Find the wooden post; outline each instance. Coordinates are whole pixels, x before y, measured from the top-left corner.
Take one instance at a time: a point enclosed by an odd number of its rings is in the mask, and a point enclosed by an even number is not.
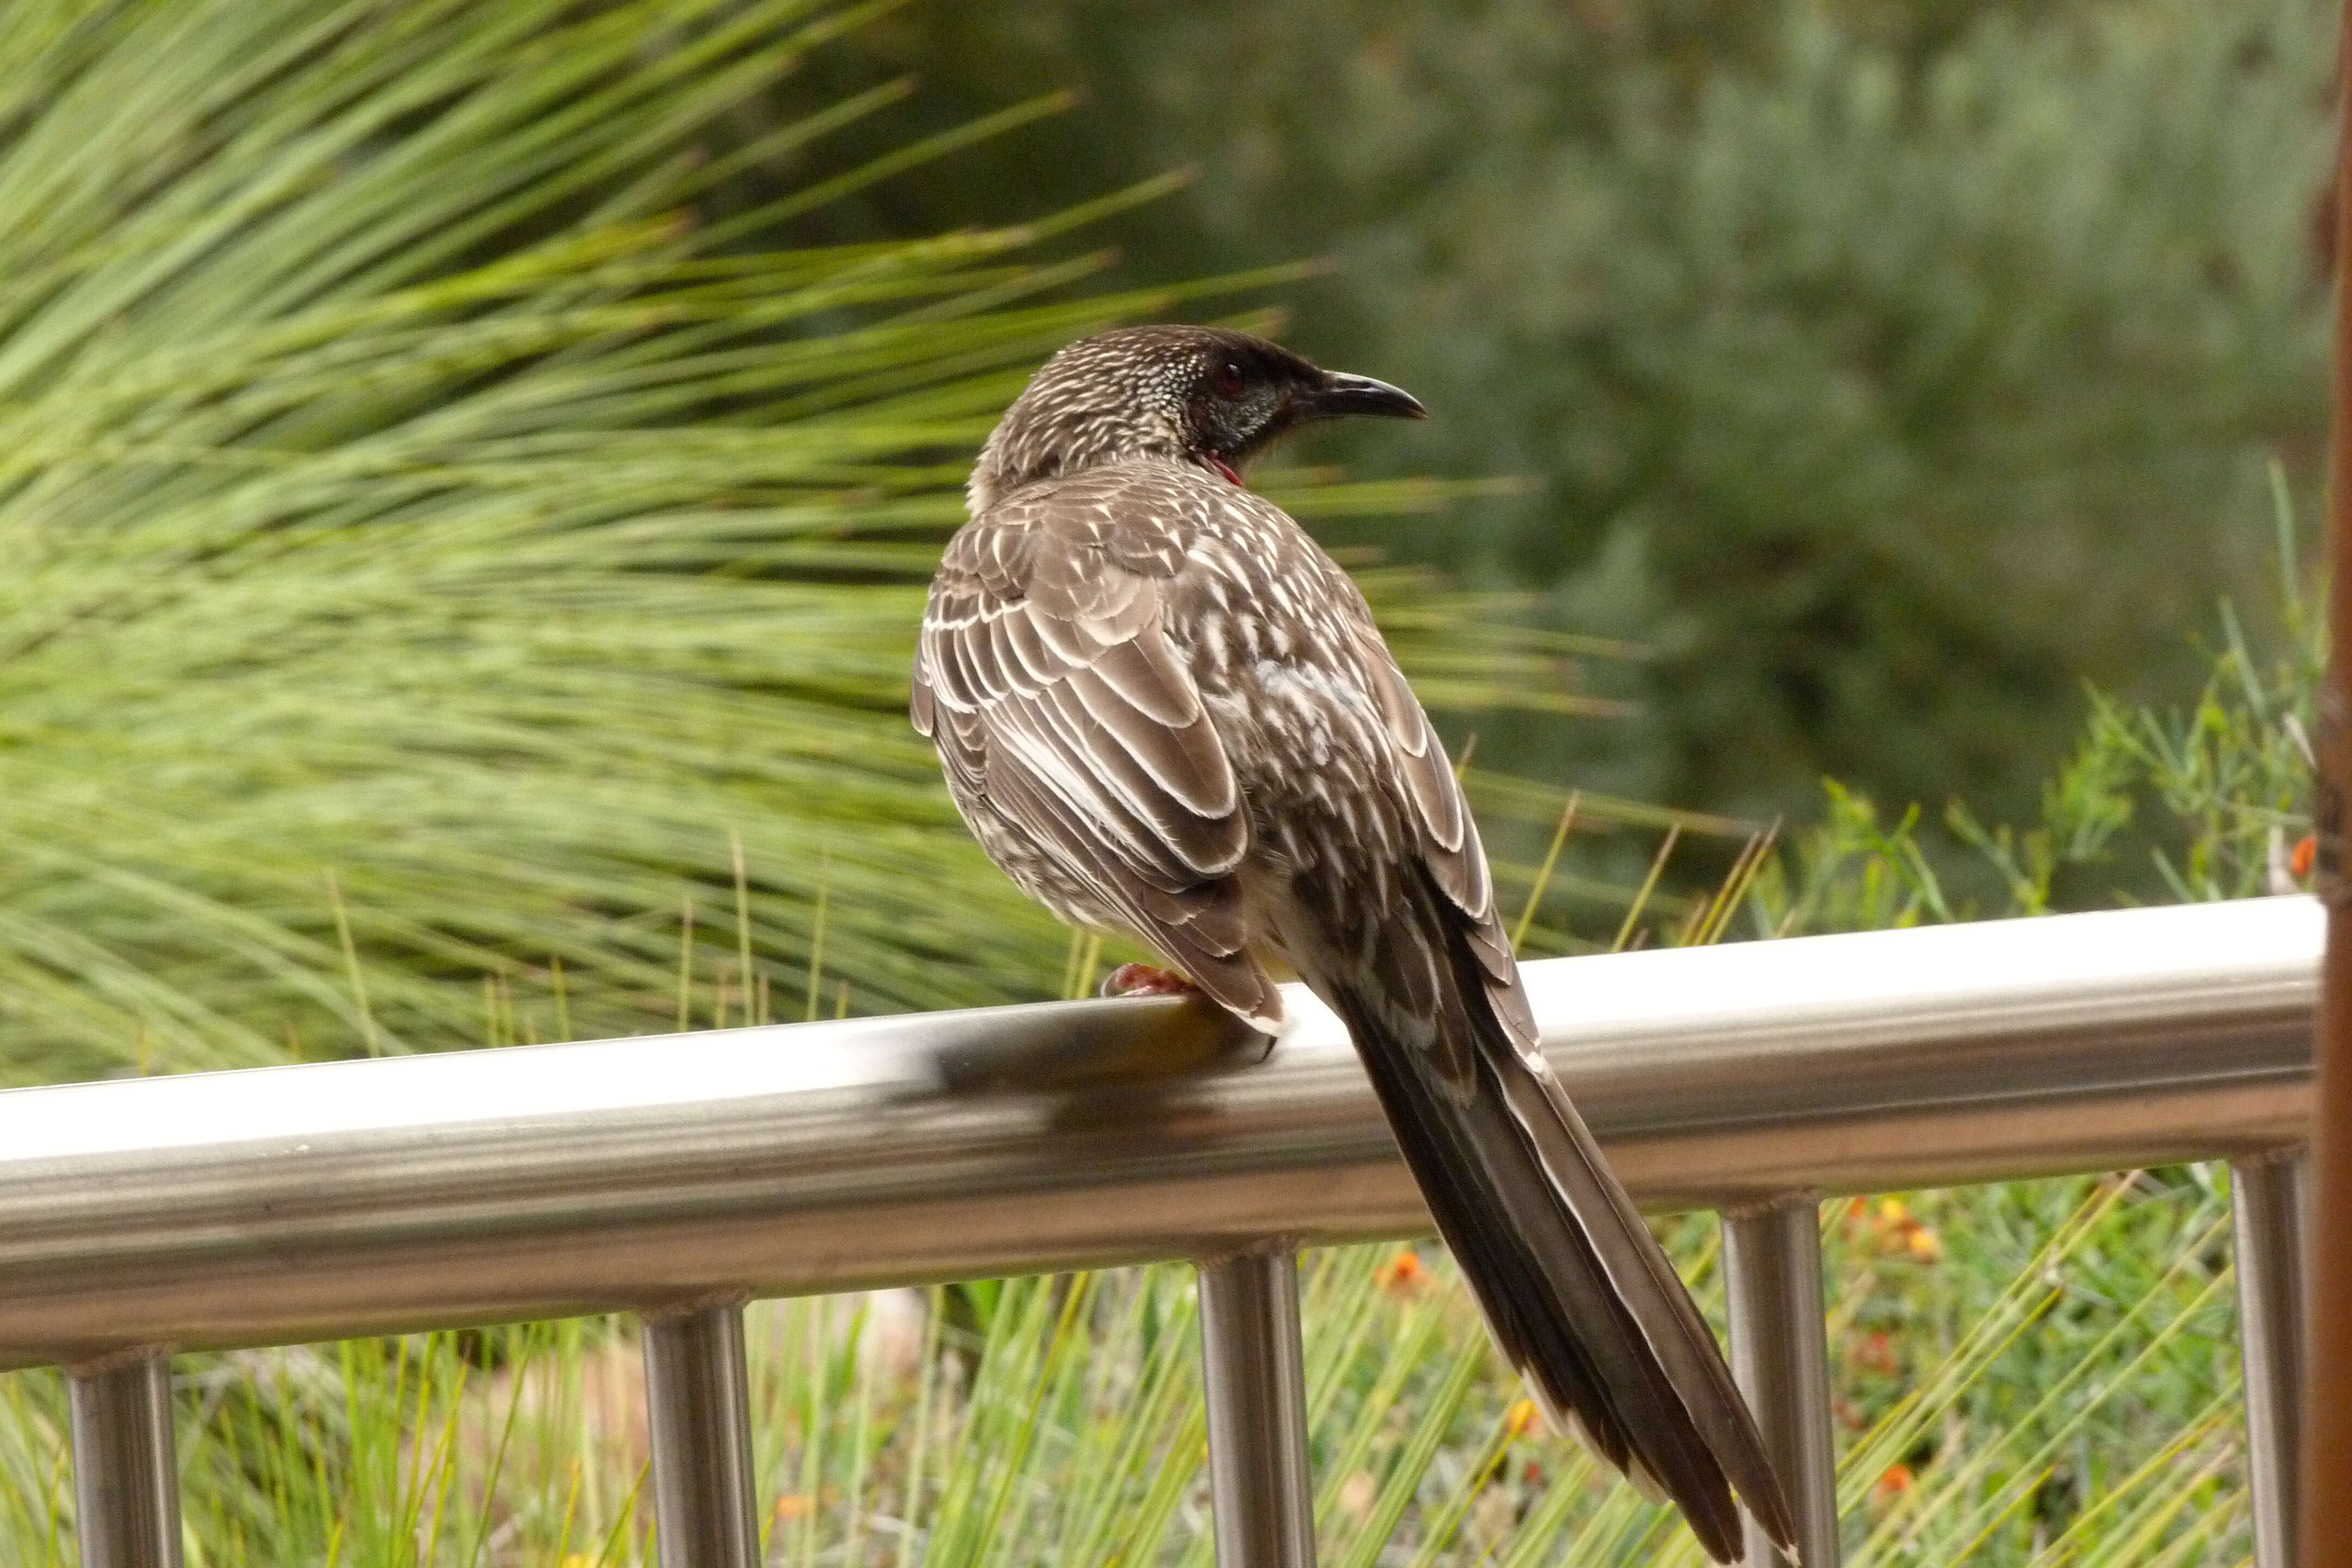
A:
[[[2329,494],[2328,664],[2319,700],[2315,814],[2320,891],[2329,911],[2317,1042],[2317,1110],[2315,1131],[2308,1380],[2303,1405],[2301,1560],[2305,1568],[2338,1568],[2352,1562],[2352,880],[2347,862],[2347,801],[2352,798],[2352,307],[2346,274],[2352,266],[2352,135],[2345,132],[2352,99],[2352,0],[2347,2],[2337,77],[2338,149],[2335,259],[2336,310]]]

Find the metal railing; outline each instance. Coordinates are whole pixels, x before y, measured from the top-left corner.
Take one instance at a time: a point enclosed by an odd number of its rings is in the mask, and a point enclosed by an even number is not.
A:
[[[757,1555],[740,1304],[750,1298],[1183,1258],[1200,1262],[1213,1515],[1223,1568],[1307,1564],[1313,1549],[1294,1256],[1301,1245],[1423,1235],[1429,1226],[1339,1025],[1293,987],[1291,1026],[1275,1049],[1186,1001],[1086,1002],[121,1081],[0,1092],[0,1367],[66,1366],[85,1568],[156,1568],[180,1561],[167,1373],[171,1353],[615,1310],[641,1313],[663,1568],[750,1568]],[[2261,1568],[2290,1563],[2300,1335],[2302,1156],[2311,1113],[2311,1031],[2324,917],[2312,900],[2275,899],[1535,963],[1526,967],[1548,1051],[1636,1196],[1649,1206],[1724,1211],[1734,1361],[1797,1504],[1810,1568],[1837,1561],[1817,1210],[1822,1196],[2221,1158],[2232,1162],[2253,1509]],[[1780,1561],[1751,1537],[1750,1563]]]

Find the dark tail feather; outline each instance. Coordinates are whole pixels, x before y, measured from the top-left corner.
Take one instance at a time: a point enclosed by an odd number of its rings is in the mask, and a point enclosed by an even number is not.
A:
[[[1654,1496],[1661,1492],[1679,1504],[1703,1547],[1719,1563],[1738,1557],[1743,1534],[1735,1493],[1768,1534],[1793,1552],[1795,1532],[1790,1510],[1716,1340],[1556,1079],[1530,1048],[1523,1053],[1498,1016],[1461,916],[1432,900],[1375,937],[1378,961],[1317,985],[1346,1021],[1410,1166],[1496,1339],[1549,1413]]]

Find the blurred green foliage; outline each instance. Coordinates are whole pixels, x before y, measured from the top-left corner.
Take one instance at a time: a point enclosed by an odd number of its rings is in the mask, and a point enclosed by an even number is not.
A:
[[[1057,242],[1144,190],[1011,228],[775,249],[777,226],[1050,110],[1046,100],[870,159],[835,150],[784,189],[745,205],[728,182],[745,166],[784,163],[888,99],[841,99],[744,138],[733,118],[865,15],[822,0],[559,0],[60,2],[0,8],[0,1084],[559,1036],[619,1034],[843,1007],[900,1009],[1005,999],[1059,966],[1066,938],[982,859],[903,711],[915,621],[973,447],[1045,353],[1112,320],[1173,313],[1257,279],[1124,293],[1077,289],[1096,267]],[[1529,639],[1458,633],[1482,616],[1408,570],[1367,578],[1433,700],[1471,700],[1538,684],[1548,654]],[[1443,488],[1292,472],[1274,488],[1307,514],[1427,505]]]
[[[1711,811],[1804,814],[1824,773],[1882,799],[1966,795],[2003,816],[2031,812],[2041,770],[2074,727],[2085,676],[2129,700],[2183,700],[2199,679],[2177,650],[2219,592],[2266,605],[2257,552],[2264,459],[2313,478],[2324,424],[2322,210],[2335,8],[2322,0],[2067,0],[2067,4],[1521,0],[1434,7],[1391,0],[1201,1],[1182,6],[974,0],[901,9],[800,84],[838,89],[916,71],[926,90],[867,134],[945,123],[1053,85],[1085,90],[1074,112],[823,215],[828,235],[903,233],[1075,199],[1113,181],[1191,164],[1192,189],[1114,222],[1129,277],[1158,279],[1313,255],[1333,270],[1294,294],[1300,347],[1413,387],[1437,413],[1413,442],[1329,440],[1370,469],[1527,477],[1528,492],[1351,531],[1409,556],[1543,595],[1550,625],[1643,640],[1654,658],[1597,679],[1642,708],[1632,722],[1517,727],[1486,738],[1491,765]]]
[[[2317,300],[2301,242],[2319,115],[2318,6],[1537,5],[918,6],[844,41],[865,10],[796,0],[59,3],[0,12],[0,1081],[816,1014],[1036,993],[1084,966],[971,847],[898,709],[913,611],[969,447],[1043,351],[1116,317],[1216,308],[1173,286],[1100,296],[1097,261],[1060,248],[1084,220],[1138,237],[1138,275],[1330,253],[1301,342],[1465,410],[1395,466],[1537,478],[1419,536],[1376,521],[1444,490],[1277,470],[1269,484],[1327,524],[1544,593],[1554,626],[1638,633],[1655,651],[1619,683],[1643,717],[1570,735],[1490,725],[1485,754],[1747,807],[1802,802],[1825,764],[1855,781],[1781,849],[1737,821],[1475,774],[1536,950],[1820,929],[2293,885],[2312,668],[2285,507],[2279,624],[2225,632],[2194,704],[2144,706],[2189,605],[2252,576],[2241,510],[2260,450],[2309,465]],[[1832,1214],[1846,1503],[1864,1563],[2168,1563],[2243,1547],[2219,1184],[2186,1172],[1958,1193]],[[992,1289],[959,1357],[936,1304],[909,1364],[869,1361],[851,1308],[794,1303],[757,1324],[763,1504],[794,1561],[1205,1559],[1189,1284],[1170,1269]],[[582,1324],[190,1361],[188,1513],[206,1563],[643,1562],[626,1345]],[[1690,1541],[1564,1442],[1531,1430],[1447,1271],[1356,1248],[1318,1258],[1308,1289],[1321,1527],[1339,1563],[1690,1563]],[[1571,710],[1620,664],[1607,642],[1473,637],[1486,617],[1392,573],[1370,582],[1427,696]],[[13,1562],[70,1562],[62,1389],[44,1373],[0,1380],[0,1535]],[[1866,798],[1936,798],[1981,784],[1944,824],[1976,850],[1974,881]],[[1207,150],[1194,196],[1071,211],[1184,144]],[[2034,813],[2011,800],[2061,747],[2078,667],[2113,689]],[[934,140],[862,86],[904,59],[940,66]],[[1643,878],[1702,842],[1736,859],[1714,895]],[[1091,104],[1033,140],[1004,140],[1061,80],[1093,80]],[[1575,830],[1633,876],[1583,876],[1554,852]],[[1039,222],[922,239],[1018,204]],[[1702,1219],[1676,1236],[1695,1273],[1713,1247]]]
[[[1958,865],[1960,889],[1922,847],[1918,805],[1886,823],[1870,799],[1832,782],[1825,816],[1793,832],[1784,852],[1766,861],[1749,887],[1743,935],[1884,928],[1933,921],[2032,915],[2124,902],[2189,902],[2301,891],[2309,886],[2313,760],[2309,741],[2326,651],[2318,604],[2300,589],[2291,510],[2282,488],[2278,501],[2281,584],[2277,651],[2264,655],[2251,645],[2231,604],[2220,606],[2220,637],[2205,648],[2209,675],[2193,702],[2179,707],[2136,706],[2094,688],[2085,728],[2041,790],[2039,814],[2020,824],[1987,825],[1963,799],[1952,798],[1942,814],[1949,833],[1973,853]]]
[[[1515,642],[1407,568],[1367,576],[1423,693],[1482,743],[1474,787],[1505,878],[1535,881],[1568,784],[1585,785],[1579,829],[1546,884],[1609,912],[1699,913],[1747,830],[1733,817],[1640,805],[1660,798],[1811,816],[1824,767],[1864,799],[1968,799],[1992,822],[2026,819],[2091,675],[2121,703],[2193,685],[2178,631],[2218,587],[2267,606],[2240,495],[2265,447],[2308,466],[2317,311],[2308,227],[2324,6],[2084,0],[2052,14],[1993,6],[1389,7],[846,7],[798,1],[644,0],[612,5],[77,4],[0,15],[11,114],[0,126],[0,415],[13,453],[0,488],[0,1080],[834,1011],[929,1005],[1024,994],[1061,966],[1065,937],[980,860],[899,712],[908,627],[970,447],[1043,352],[1110,319],[1226,310],[1197,284],[1108,291],[1097,236],[1129,241],[1128,279],[1326,253],[1334,273],[1291,282],[1307,348],[1412,382],[1454,415],[1366,466],[1531,479],[1444,503],[1444,486],[1276,468],[1264,482],[1336,541],[1378,541],[1519,592]],[[1952,850],[1961,816],[1906,839],[1964,905],[2017,880],[2064,895],[2075,828],[2014,841],[2000,881]],[[1201,150],[1193,190],[1102,192]],[[1650,826],[1687,835],[1649,895]],[[1485,723],[1460,710],[1503,697],[1538,712]],[[931,77],[913,99],[887,72],[912,62]],[[1540,919],[1535,947],[1583,945]]]
[[[1520,952],[1538,956],[2041,914],[2070,910],[2263,896],[2307,889],[2312,868],[2311,734],[2326,648],[2318,595],[2305,579],[2294,507],[2283,471],[2273,470],[2272,588],[2254,625],[2228,599],[2214,609],[2210,635],[2185,639],[2180,661],[2204,677],[2184,702],[2136,701],[2095,684],[2085,687],[2077,731],[2052,748],[2028,809],[2011,816],[1957,794],[1889,808],[1859,787],[1827,779],[1811,808],[1768,822],[1647,806],[1600,793],[1473,770],[1465,781],[1489,842],[1503,907],[1516,912]]]

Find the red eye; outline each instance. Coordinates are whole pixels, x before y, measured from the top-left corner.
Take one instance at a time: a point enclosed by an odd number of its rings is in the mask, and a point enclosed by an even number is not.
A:
[[[1220,366],[1214,375],[1213,384],[1214,391],[1222,397],[1229,399],[1238,397],[1243,388],[1243,374],[1238,365],[1227,361]]]

